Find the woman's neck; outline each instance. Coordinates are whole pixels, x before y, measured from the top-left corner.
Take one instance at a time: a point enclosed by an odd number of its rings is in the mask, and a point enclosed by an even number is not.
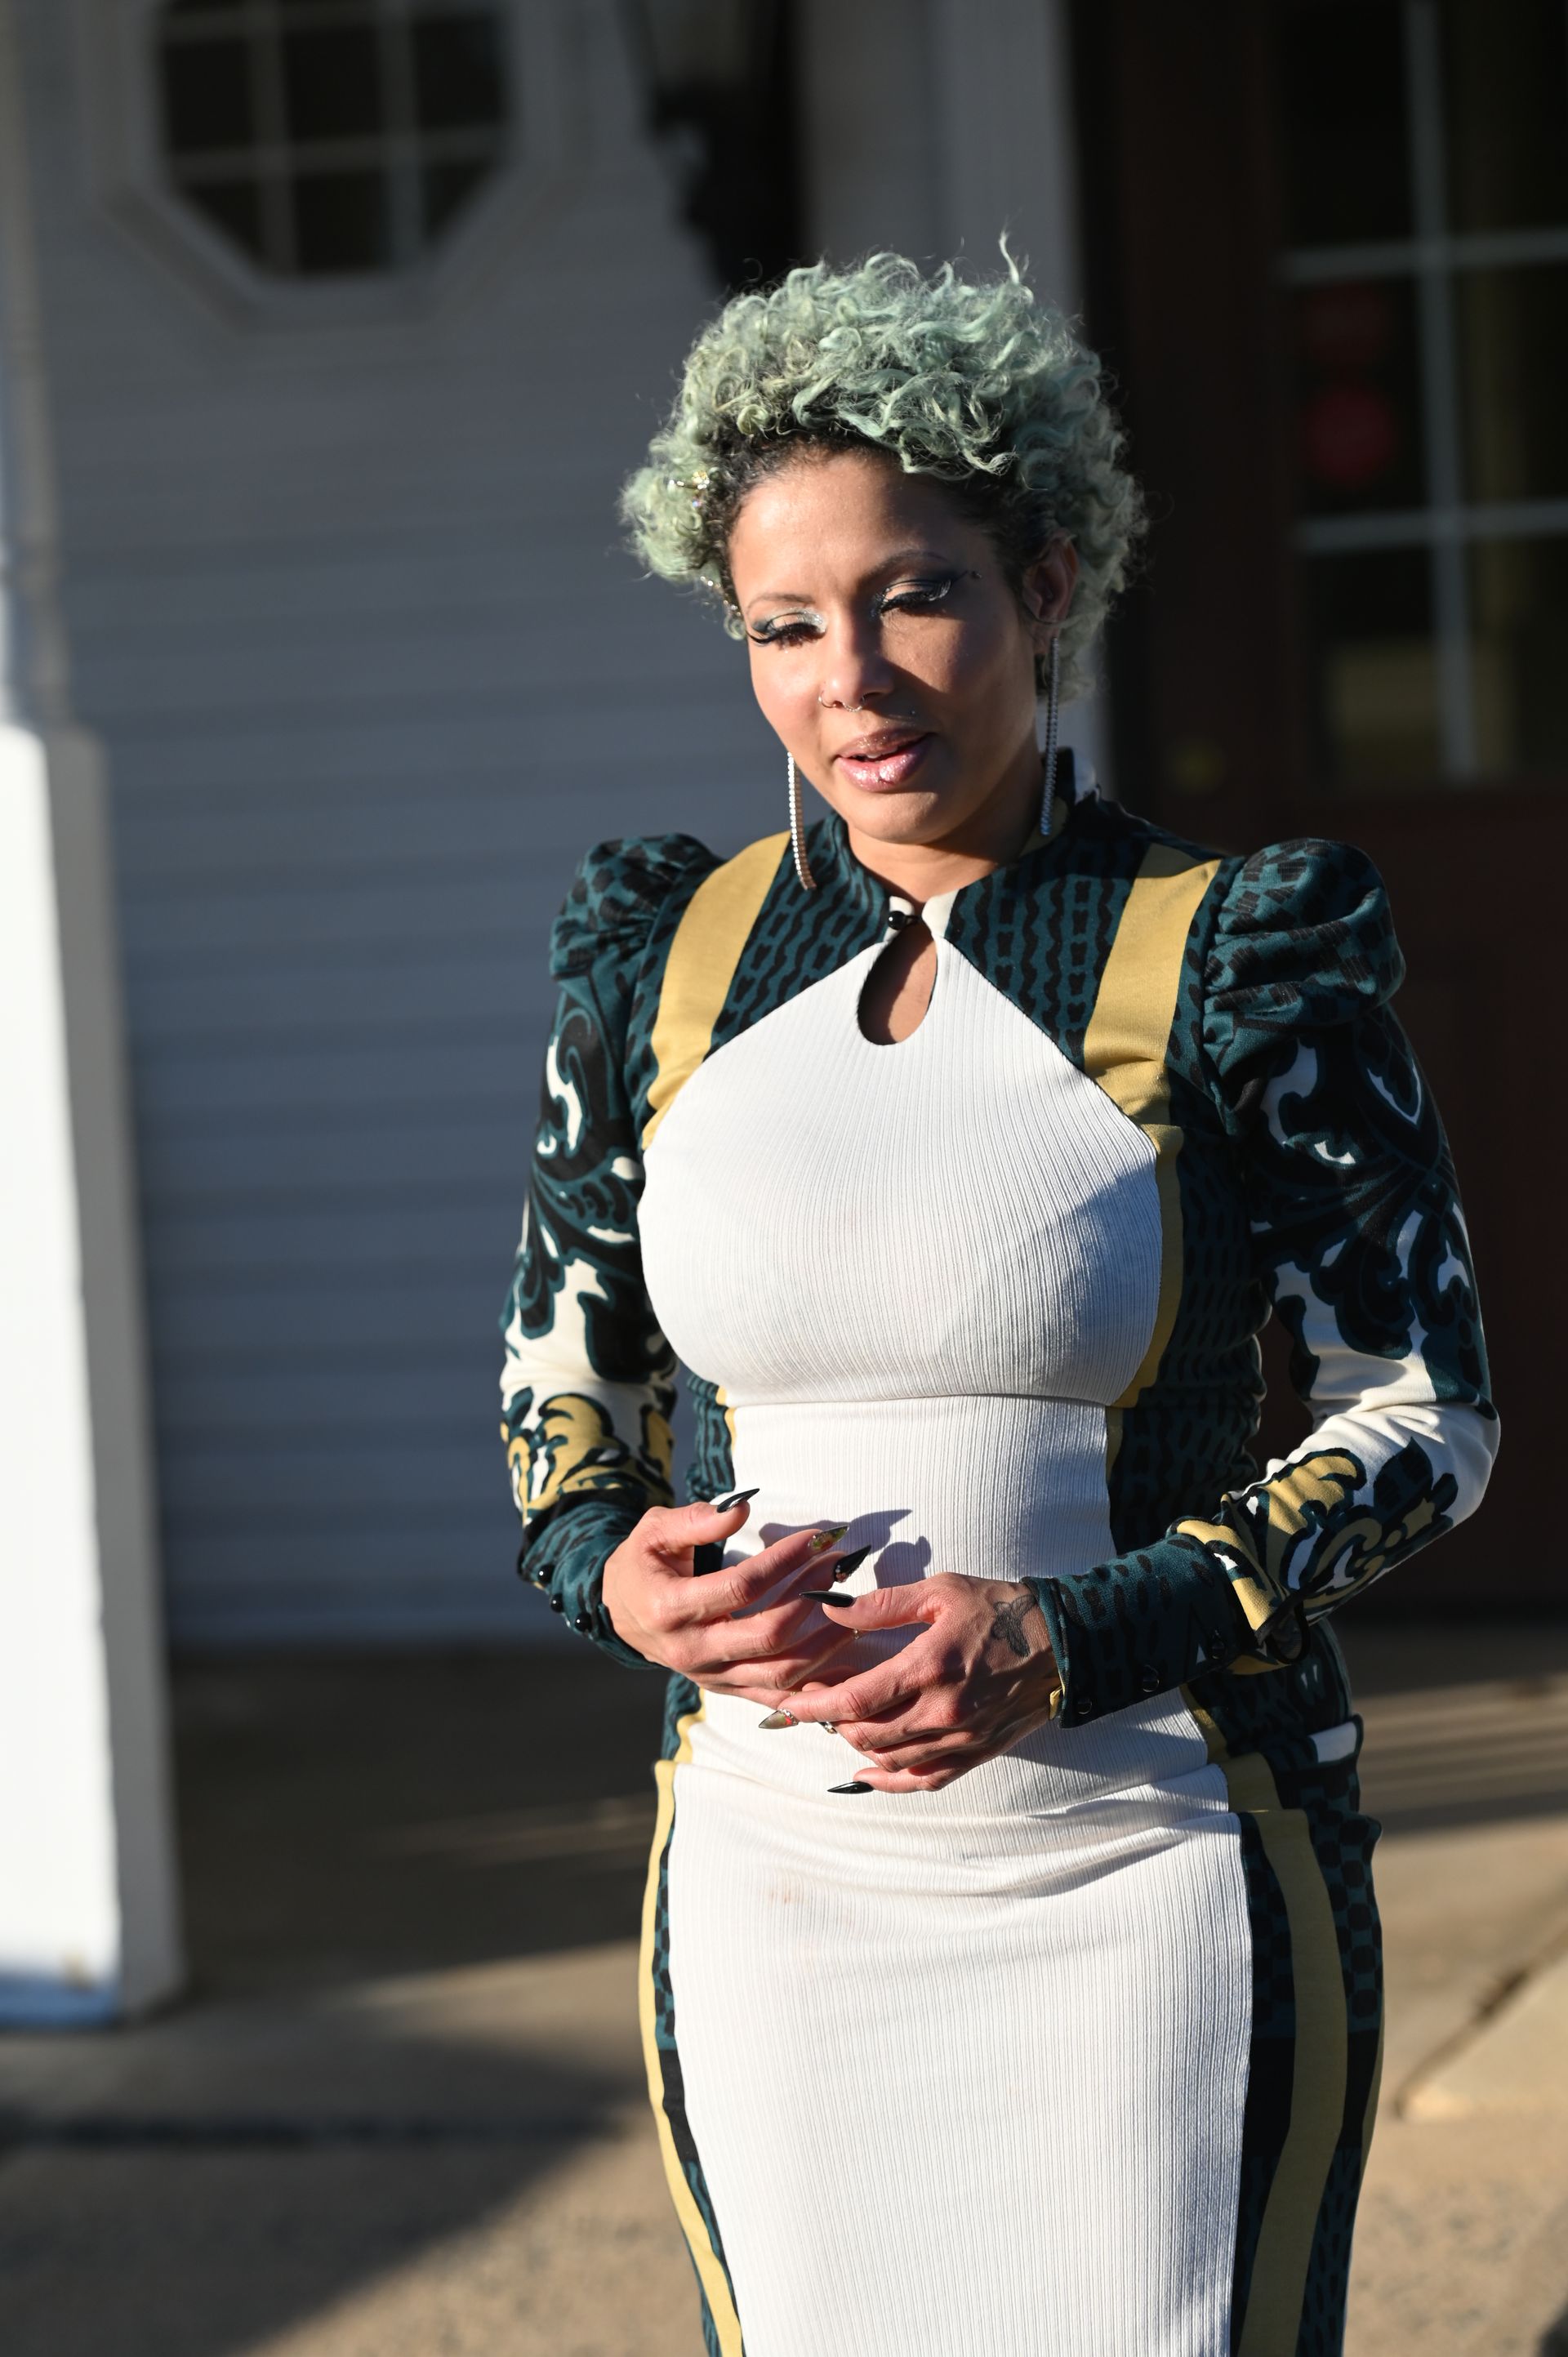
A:
[[[1037,833],[1040,815],[1041,778],[1037,753],[1031,748],[1005,784],[953,834],[928,843],[892,843],[865,834],[845,823],[848,846],[858,862],[888,888],[919,906],[976,881],[1015,858]]]

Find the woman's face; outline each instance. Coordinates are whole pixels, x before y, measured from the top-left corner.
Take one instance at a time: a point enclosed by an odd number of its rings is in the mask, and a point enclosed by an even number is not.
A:
[[[1078,565],[1070,545],[1059,543],[1026,576],[1021,600],[1004,576],[993,541],[956,508],[940,481],[908,474],[874,452],[803,453],[756,485],[742,504],[729,541],[731,577],[748,638],[753,686],[763,713],[804,774],[866,845],[940,846],[1004,859],[1025,837],[1038,792],[1035,664],[1069,605]]]

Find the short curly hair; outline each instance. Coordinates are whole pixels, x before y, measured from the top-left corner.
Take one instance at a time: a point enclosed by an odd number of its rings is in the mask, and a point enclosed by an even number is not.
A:
[[[727,629],[743,635],[726,558],[729,535],[743,499],[757,481],[799,453],[868,447],[950,486],[961,510],[990,533],[1013,586],[1053,539],[1070,540],[1079,561],[1079,585],[1061,637],[1063,694],[1083,692],[1087,652],[1126,576],[1144,520],[1140,490],[1122,463],[1125,437],[1108,400],[1101,364],[1058,310],[1037,301],[1004,243],[1004,274],[983,284],[961,277],[950,263],[926,275],[911,260],[881,252],[840,273],[822,262],[790,270],[775,286],[731,299],[692,347],[673,410],[622,494],[621,511],[638,553],[654,575],[702,586],[723,600]]]

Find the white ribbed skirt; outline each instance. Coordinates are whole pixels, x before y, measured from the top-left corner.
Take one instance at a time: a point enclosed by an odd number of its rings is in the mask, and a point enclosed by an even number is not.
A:
[[[1192,1762],[1193,1721],[1166,1700],[1113,1722],[1128,1755],[1166,1752],[1173,1772],[1062,1804],[1059,1749],[1076,1738],[1053,1727],[935,1795],[830,1795],[855,1764],[846,1745],[815,1727],[759,1734],[756,1706],[709,1696],[675,1766],[668,1873],[668,1965],[687,2119],[729,2268],[747,2357],[1222,2357],[1230,2344],[1230,2288],[1251,2010],[1248,1919],[1239,1835],[1219,1770]]]

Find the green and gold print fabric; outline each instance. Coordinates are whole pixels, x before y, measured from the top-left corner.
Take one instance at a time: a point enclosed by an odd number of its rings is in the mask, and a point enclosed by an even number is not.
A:
[[[1184,1202],[1191,1224],[1176,1330],[1150,1394],[1125,1416],[1128,1457],[1149,1440],[1166,1460],[1200,1386],[1214,1306],[1236,1287],[1236,1230],[1223,1199],[1244,1213],[1246,1276],[1259,1316],[1271,1308],[1291,1336],[1293,1385],[1315,1416],[1309,1438],[1257,1479],[1233,1478],[1206,1501],[1195,1477],[1165,1534],[1074,1579],[1036,1583],[1065,1665],[1063,1716],[1079,1723],[1182,1683],[1216,1708],[1230,1672],[1301,1666],[1331,1716],[1341,1678],[1313,1633],[1323,1615],[1474,1509],[1484,1489],[1498,1440],[1469,1251],[1446,1141],[1419,1067],[1388,1002],[1403,974],[1385,895],[1371,864],[1348,845],[1308,841],[1280,845],[1223,868],[1189,945],[1190,973],[1171,1041],[1176,1095],[1189,1125],[1182,1157]],[[1205,1223],[1231,1242],[1206,1250]]]
[[[585,860],[552,935],[552,969],[560,985],[520,1247],[503,1313],[502,1432],[524,1534],[519,1566],[575,1625],[631,1662],[640,1658],[618,1644],[599,1600],[603,1561],[650,1506],[670,1503],[676,1364],[646,1300],[636,1223],[643,1166],[625,1080],[627,1010],[656,914],[716,863],[691,838],[671,835],[599,850]]]
[[[1249,1619],[1298,1597],[1310,1621],[1469,1512],[1484,1489],[1497,1439],[1469,1246],[1446,1141],[1421,1070],[1386,999],[1402,973],[1381,886],[1369,862],[1344,845],[1285,846],[1246,864],[1227,899],[1212,954],[1205,1027],[1221,1102],[1242,1154],[1256,1264],[1292,1345],[1292,1384],[1316,1415],[1311,1439],[1267,1478],[1225,1498],[1214,1526],[1197,1533],[1230,1559]]]
[[[1146,1365],[1107,1417],[1111,1558],[1065,1577],[1033,1577],[1062,1669],[1061,1717],[1071,1725],[1186,1685],[1236,1747],[1338,1723],[1349,1706],[1326,1613],[1473,1510],[1497,1443],[1467,1240],[1440,1121],[1390,1003],[1403,973],[1380,880],[1359,852],[1319,840],[1275,845],[1247,860],[1219,859],[1077,789],[1058,834],[957,896],[947,941],[1150,1133],[1158,1154],[1167,1275]],[[649,1505],[669,1500],[674,1359],[648,1307],[637,1233],[643,1141],[669,1080],[885,933],[887,900],[830,814],[808,831],[818,888],[805,902],[776,840],[723,864],[690,837],[663,835],[601,845],[585,859],[552,938],[559,995],[522,1242],[504,1318],[503,1429],[525,1530],[520,1565],[571,1621],[626,1659],[600,1603],[604,1561]],[[1256,1335],[1272,1310],[1290,1333],[1293,1383],[1315,1417],[1309,1440],[1261,1475],[1248,1450],[1261,1394]],[[722,1395],[698,1383],[695,1495],[728,1482],[729,1438]]]

